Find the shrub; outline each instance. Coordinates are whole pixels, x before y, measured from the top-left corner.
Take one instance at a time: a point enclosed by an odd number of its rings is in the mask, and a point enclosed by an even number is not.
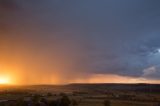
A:
[[[48,98],[49,97],[54,95],[51,93],[47,93]]]
[[[53,100],[49,102],[48,105],[49,106],[59,106],[59,101],[57,100]]]
[[[41,98],[40,102],[44,103],[44,104],[48,105],[48,103],[47,99],[43,98]]]
[[[72,103],[71,102],[69,98],[65,93],[60,100],[59,106],[68,106]]]
[[[27,106],[27,102],[26,102],[21,98],[20,97],[17,101],[16,106]]]
[[[32,99],[33,102],[39,102],[39,101],[41,97],[41,96],[37,94],[33,96]]]
[[[78,106],[78,102],[74,99],[72,101],[72,106]]]
[[[111,106],[111,104],[109,100],[105,100],[104,102],[104,106]]]

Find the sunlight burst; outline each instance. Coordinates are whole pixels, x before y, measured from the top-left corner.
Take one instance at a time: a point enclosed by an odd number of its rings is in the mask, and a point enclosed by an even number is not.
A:
[[[7,77],[0,77],[0,84],[10,84],[10,79]]]

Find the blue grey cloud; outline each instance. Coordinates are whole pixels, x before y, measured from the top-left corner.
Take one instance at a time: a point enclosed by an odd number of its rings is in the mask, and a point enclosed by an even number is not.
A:
[[[10,9],[10,5],[14,5],[18,6],[18,10],[13,11],[8,9],[3,15],[5,17],[2,22],[0,19],[1,27],[5,28],[6,33],[7,31],[9,38],[3,35],[3,39],[9,39],[17,41],[25,41],[21,42],[15,43],[16,46],[22,44],[26,45],[28,41],[33,48],[38,48],[39,51],[49,51],[49,56],[54,57],[52,55],[53,51],[57,51],[60,45],[61,50],[58,50],[61,52],[61,56],[66,55],[64,51],[71,51],[67,54],[74,54],[69,56],[69,58],[75,58],[70,63],[74,63],[71,69],[73,73],[73,71],[79,71],[84,70],[88,73],[109,74],[107,73],[113,74],[138,77],[143,76],[144,73],[143,70],[156,65],[156,66],[160,64],[160,53],[157,51],[160,47],[160,30],[159,32],[160,26],[160,1],[158,0],[67,0],[69,1],[63,0],[14,0],[11,2],[3,2],[6,0],[1,0],[3,4],[0,5],[0,8]],[[77,51],[81,53],[77,55]]]

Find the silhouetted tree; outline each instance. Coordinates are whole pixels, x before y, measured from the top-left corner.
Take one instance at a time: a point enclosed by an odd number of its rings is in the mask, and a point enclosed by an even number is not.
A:
[[[44,103],[44,104],[48,105],[48,103],[47,99],[43,98],[41,98],[40,102]]]
[[[72,103],[71,102],[69,98],[66,94],[63,94],[60,100],[59,106],[68,106]]]
[[[66,96],[66,94],[61,92],[59,95],[60,96]]]
[[[47,93],[48,98],[49,97],[54,95],[51,93]]]
[[[33,96],[32,99],[33,102],[39,102],[41,96],[37,94]]]
[[[49,106],[59,106],[59,101],[57,100],[53,100],[49,102],[48,105]]]
[[[19,98],[17,101],[16,106],[27,106],[27,102],[24,101],[23,98]]]
[[[74,99],[72,101],[72,106],[78,106],[78,102]]]

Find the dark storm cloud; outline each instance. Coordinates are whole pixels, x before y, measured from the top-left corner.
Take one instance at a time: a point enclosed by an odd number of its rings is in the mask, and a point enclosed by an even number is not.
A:
[[[1,0],[0,3],[1,9],[3,9],[3,8],[7,10],[10,10],[8,9],[12,10],[17,8],[17,6],[14,0]]]
[[[69,51],[68,54],[71,59],[71,64],[75,63],[69,67],[74,67],[69,69],[75,72],[85,70],[86,74],[87,73],[109,74],[108,73],[127,76],[134,76],[138,77],[143,76],[144,70],[150,67],[159,66],[160,60],[159,62],[160,54],[157,50],[160,48],[160,35],[159,37],[160,31],[160,6],[159,8],[160,2],[157,0],[68,0],[70,1],[62,0],[34,0],[36,1],[28,0],[17,0],[9,2],[10,1],[1,0],[0,8],[7,9],[13,8],[15,5],[20,7],[17,11],[3,10],[8,12],[2,13],[6,17],[2,23],[9,23],[10,31],[10,38],[20,42],[14,45],[19,45],[23,44],[26,45],[28,41],[33,48],[38,48],[38,50],[42,52],[48,51],[49,57],[55,58],[52,55],[53,51],[57,51],[57,48],[60,48],[59,52],[55,53],[55,56],[60,53],[63,61],[63,55],[66,55],[64,51]],[[52,63],[49,59],[47,65]]]

